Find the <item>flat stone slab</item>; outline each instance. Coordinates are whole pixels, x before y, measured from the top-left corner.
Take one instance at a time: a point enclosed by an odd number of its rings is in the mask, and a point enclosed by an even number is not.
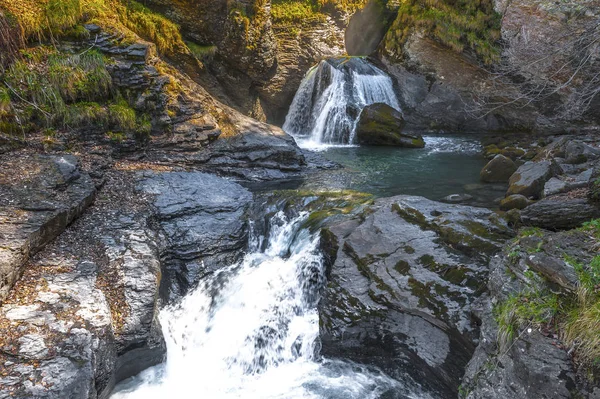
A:
[[[21,274],[23,265],[31,255],[37,252],[47,243],[58,235],[93,202],[96,192],[95,186],[90,176],[81,171],[76,157],[71,155],[54,156],[32,155],[18,155],[3,155],[0,161],[0,303],[5,299],[13,285]]]

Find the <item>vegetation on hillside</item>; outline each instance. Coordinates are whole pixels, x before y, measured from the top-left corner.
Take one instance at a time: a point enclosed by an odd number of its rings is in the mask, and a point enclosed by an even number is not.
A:
[[[492,0],[402,0],[400,6],[397,17],[385,38],[385,48],[389,53],[398,57],[402,55],[402,48],[413,31],[420,31],[459,53],[471,48],[487,65],[499,60],[499,51],[497,42],[500,37],[500,16],[494,10]]]
[[[174,52],[179,48],[186,49],[177,25],[163,16],[153,12],[141,4],[133,0],[18,0],[0,0],[0,32],[3,24],[19,28],[22,37],[35,41],[51,40],[72,33],[78,24],[84,22],[92,22],[101,24],[105,28],[113,28],[125,33],[129,30],[147,40],[154,42],[160,52],[167,53]],[[14,47],[13,40],[0,33],[0,48]]]
[[[50,135],[58,128],[70,129],[85,128],[103,132],[113,131],[125,134],[149,133],[149,125],[128,104],[113,87],[111,78],[106,68],[104,55],[93,49],[80,54],[65,54],[49,46],[39,46],[22,52],[22,57],[11,64],[4,72],[0,89],[0,131],[7,133],[22,134],[43,129]]]
[[[574,354],[574,359],[588,374],[591,380],[597,377],[597,372],[600,368],[600,254],[593,257],[589,263],[585,264],[571,256],[564,254],[564,261],[572,266],[577,274],[579,282],[576,292],[572,293],[564,290],[558,291],[551,288],[540,275],[531,270],[524,273],[530,284],[528,289],[509,298],[495,307],[494,311],[499,328],[498,339],[501,352],[506,352],[510,347],[513,340],[517,338],[520,332],[530,327],[548,329],[556,333],[563,342]],[[600,247],[600,218],[586,223],[579,229],[594,238],[596,247]],[[530,235],[543,236],[543,232],[527,229],[521,232],[521,238]],[[509,258],[519,256],[518,251],[509,253]],[[538,248],[531,251],[542,251]]]
[[[317,21],[321,22],[325,20],[327,14],[351,15],[366,4],[366,0],[272,0],[271,14],[274,24],[300,24],[309,23]]]
[[[83,23],[97,23],[107,30],[117,32],[124,37],[123,43],[136,41],[136,35],[155,43],[159,52],[169,54],[189,50],[183,41],[177,25],[133,0],[0,0],[0,132],[23,135],[32,132],[43,131],[50,138],[56,130],[84,129],[91,131],[106,133],[110,138],[120,140],[129,134],[141,138],[148,136],[151,126],[148,117],[136,113],[113,85],[107,66],[107,58],[94,48],[81,49],[77,52],[62,49],[57,44],[65,38],[78,41],[89,38],[89,32],[83,27]]]

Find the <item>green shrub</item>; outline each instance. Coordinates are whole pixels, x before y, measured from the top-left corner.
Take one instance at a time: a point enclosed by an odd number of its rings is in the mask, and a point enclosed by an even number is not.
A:
[[[321,21],[325,19],[325,15],[319,12],[320,8],[317,2],[309,0],[276,0],[272,2],[271,15],[273,22],[277,24],[286,24],[301,23],[310,20],[319,20]]]
[[[49,57],[48,64],[48,78],[51,83],[58,90],[65,101],[87,101],[96,100],[108,97],[111,93],[112,89],[112,79],[106,68],[103,55],[99,52],[95,50],[91,50],[79,55],[66,56],[62,54],[55,54]]]
[[[45,14],[48,25],[48,29],[61,32],[66,29],[70,28],[77,24],[82,15],[80,0],[48,0],[45,6]]]
[[[140,36],[155,43],[159,51],[163,53],[174,53],[182,49],[186,48],[180,33],[179,26],[161,15],[153,12],[141,4],[132,0],[128,0],[125,4],[117,7],[118,12],[121,20],[124,25]]]
[[[72,105],[68,107],[68,111],[65,117],[64,124],[72,128],[79,128],[88,127],[98,129],[103,129],[108,126],[109,122],[108,112],[106,108],[95,102],[80,102]]]
[[[112,130],[128,133],[134,133],[137,126],[137,121],[135,112],[124,99],[119,99],[117,102],[108,106],[109,120]]]
[[[422,30],[428,35],[457,52],[462,52],[467,48],[471,48],[487,65],[499,60],[499,51],[497,42],[500,37],[500,15],[494,12],[492,0],[408,0],[401,3],[397,16],[385,39],[385,46],[387,51],[393,54],[401,55],[403,47],[413,30]]]

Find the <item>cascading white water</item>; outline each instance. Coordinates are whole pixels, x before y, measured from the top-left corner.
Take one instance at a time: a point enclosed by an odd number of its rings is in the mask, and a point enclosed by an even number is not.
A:
[[[283,128],[286,132],[296,138],[301,147],[313,147],[325,144],[352,144],[354,140],[354,131],[360,112],[365,106],[376,103],[385,103],[396,109],[400,110],[399,103],[393,89],[393,83],[390,77],[367,61],[360,58],[339,58],[324,60],[308,71],[295,96],[288,112]]]
[[[223,269],[205,281],[179,304],[165,309],[159,315],[167,345],[167,360],[165,364],[149,369],[132,379],[120,384],[111,399],[197,398],[208,399],[248,398],[253,399],[294,399],[298,398],[357,399],[379,398],[384,391],[402,392],[401,397],[423,397],[419,395],[404,394],[408,389],[385,375],[351,363],[318,359],[319,318],[317,310],[318,292],[324,281],[322,258],[317,249],[318,238],[299,228],[308,215],[304,213],[289,222],[282,211],[272,218],[266,250],[260,250],[263,238],[255,236],[251,242],[252,253],[248,254],[240,264]]]

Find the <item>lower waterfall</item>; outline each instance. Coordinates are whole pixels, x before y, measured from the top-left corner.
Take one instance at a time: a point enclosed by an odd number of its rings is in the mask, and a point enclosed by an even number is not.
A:
[[[353,143],[355,126],[361,111],[365,106],[376,103],[385,103],[396,109],[400,110],[399,103],[394,91],[392,80],[387,74],[364,59],[354,58],[336,58],[324,60],[307,72],[292,102],[283,127],[286,132],[296,138],[300,146],[311,147],[323,144],[338,144],[345,145]]]
[[[313,235],[300,227],[309,215],[305,212],[290,220],[280,211],[271,220],[268,237],[254,236],[250,250],[241,263],[223,269],[204,281],[178,304],[161,310],[160,319],[167,344],[167,359],[165,363],[147,370],[135,377],[119,384],[111,399],[195,398],[292,399],[316,398],[328,399],[423,398],[423,394],[414,394],[419,387],[407,387],[376,370],[352,363],[319,358],[319,316],[316,308],[319,292],[325,281],[322,257],[318,250],[318,235]]]

